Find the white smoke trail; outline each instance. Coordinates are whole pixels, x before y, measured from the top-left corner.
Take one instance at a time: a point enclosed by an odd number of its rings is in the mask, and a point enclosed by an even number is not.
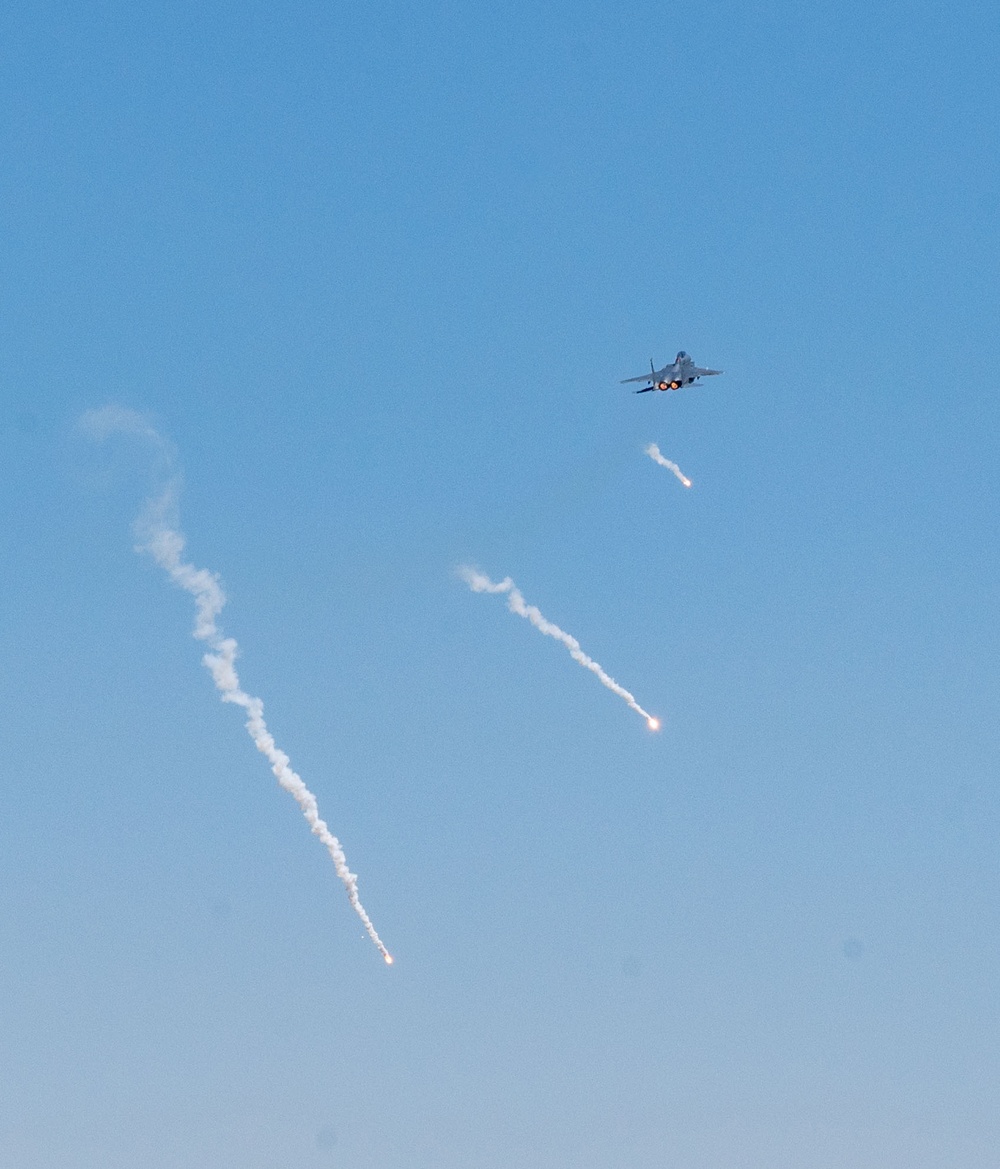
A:
[[[644,452],[659,465],[666,468],[671,471],[686,488],[690,488],[693,482],[687,478],[676,464],[662,456],[662,455],[656,443],[650,443],[644,448]]]
[[[470,566],[461,566],[457,572],[475,593],[508,594],[508,608],[514,613],[526,619],[542,633],[562,643],[569,651],[573,659],[596,675],[602,684],[625,701],[627,705],[645,719],[650,730],[658,730],[661,722],[641,707],[632,694],[610,677],[599,664],[583,652],[578,641],[543,616],[537,607],[527,604],[522,594],[509,577],[498,583]]]
[[[351,904],[387,965],[394,962],[360,901],[356,875],[350,871],[342,846],[319,814],[317,799],[291,767],[288,755],[278,747],[263,718],[263,701],[243,691],[234,663],[239,651],[236,640],[222,635],[216,620],[226,602],[217,574],[196,567],[183,559],[185,541],[176,524],[179,477],[174,474],[159,495],[149,501],[133,528],[138,539],[137,551],[149,552],[175,583],[195,598],[196,618],[193,636],[210,647],[203,659],[223,700],[243,708],[247,713],[246,727],[256,747],[267,758],[281,787],[293,796],[313,832],[326,847]],[[134,412],[117,407],[86,411],[80,426],[93,437],[102,438],[114,433],[126,433],[145,439],[155,447],[159,456],[159,470],[172,468],[173,449],[146,420]]]

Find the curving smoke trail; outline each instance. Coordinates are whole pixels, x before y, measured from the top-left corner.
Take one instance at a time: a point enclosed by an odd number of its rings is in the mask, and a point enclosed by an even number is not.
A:
[[[457,572],[475,593],[508,594],[508,608],[514,613],[526,619],[542,633],[562,643],[569,651],[573,659],[597,676],[601,683],[625,701],[627,705],[645,719],[650,730],[659,730],[660,722],[641,707],[632,694],[610,677],[599,664],[583,652],[578,641],[543,616],[537,607],[527,604],[522,594],[509,576],[500,582],[495,582],[477,570],[463,565]]]
[[[644,448],[644,452],[659,465],[671,471],[686,488],[692,487],[692,481],[687,478],[676,464],[662,456],[662,455],[656,443],[650,443]]]
[[[216,573],[197,568],[183,559],[185,539],[177,528],[177,503],[180,481],[173,469],[173,449],[149,423],[135,412],[114,406],[86,412],[81,421],[82,428],[94,438],[104,438],[115,433],[128,434],[147,440],[158,453],[158,471],[172,473],[160,495],[149,501],[134,526],[139,551],[148,552],[176,584],[195,598],[196,616],[193,636],[210,647],[203,659],[223,700],[243,708],[247,714],[246,727],[256,747],[266,757],[281,787],[292,795],[313,832],[326,847],[351,904],[387,965],[394,962],[360,901],[356,875],[350,871],[343,848],[319,814],[317,799],[291,767],[288,755],[278,747],[263,718],[263,701],[243,691],[234,663],[239,651],[236,640],[222,635],[216,620],[227,601]]]

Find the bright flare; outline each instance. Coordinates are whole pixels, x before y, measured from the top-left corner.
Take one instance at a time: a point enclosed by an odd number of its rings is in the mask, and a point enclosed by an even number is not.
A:
[[[671,471],[686,489],[692,487],[692,481],[685,476],[677,465],[663,457],[656,443],[650,443],[644,448],[644,452],[659,465]]]
[[[659,720],[655,718],[649,718],[648,722],[648,726],[651,731],[655,732],[659,730],[661,725]]]
[[[238,652],[237,641],[223,636],[216,620],[226,601],[218,576],[206,569],[198,569],[182,558],[186,540],[176,527],[179,484],[172,447],[140,414],[115,406],[86,412],[81,421],[82,428],[93,438],[102,439],[116,433],[140,438],[152,445],[157,457],[156,471],[169,479],[160,495],[149,501],[133,527],[139,542],[136,550],[150,553],[174,582],[194,598],[197,613],[193,636],[210,647],[202,659],[224,701],[242,707],[247,714],[246,727],[257,749],[266,757],[280,786],[292,795],[314,833],[326,847],[351,904],[387,964],[393,961],[359,900],[356,875],[350,871],[342,846],[319,815],[317,799],[290,765],[290,757],[277,746],[263,718],[263,701],[244,692],[234,665]]]
[[[650,726],[658,721],[640,706],[633,695],[607,674],[599,664],[583,652],[578,641],[545,618],[535,606],[527,604],[523,596],[509,577],[498,583],[471,567],[463,566],[458,570],[459,574],[472,590],[477,593],[508,594],[508,608],[514,613],[526,619],[542,633],[562,643],[569,651],[573,659],[596,675],[603,685],[623,699],[629,707],[642,716]]]

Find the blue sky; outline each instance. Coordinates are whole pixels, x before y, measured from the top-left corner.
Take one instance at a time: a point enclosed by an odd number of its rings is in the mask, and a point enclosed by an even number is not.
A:
[[[983,3],[411,5],[108,3],[13,6],[0,17],[5,278],[0,295],[0,530],[3,784],[0,790],[0,1160],[23,1169],[283,1169],[507,1169],[919,1169],[994,1166],[996,1146],[998,895],[996,553],[997,7]],[[141,448],[86,443],[76,420],[108,402],[146,413],[176,445],[186,478],[180,512],[192,561],[221,573],[243,681],[344,844],[368,911],[398,961],[384,968],[349,907],[327,857],[201,668],[190,600],[133,550],[130,524],[155,483]],[[659,735],[496,598],[472,595],[454,573],[466,561],[517,585],[665,723]],[[683,349],[726,375],[685,393],[633,397],[618,381]],[[688,492],[641,453],[653,441],[695,482]]]

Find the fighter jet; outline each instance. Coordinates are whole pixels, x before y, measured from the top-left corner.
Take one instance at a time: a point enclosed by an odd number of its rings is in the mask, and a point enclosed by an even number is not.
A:
[[[657,371],[651,358],[651,374],[622,380],[622,384],[646,381],[652,383],[635,393],[642,393],[654,390],[676,390],[696,383],[700,377],[719,375],[724,371],[696,367],[691,357],[685,351],[679,351],[674,362]]]

